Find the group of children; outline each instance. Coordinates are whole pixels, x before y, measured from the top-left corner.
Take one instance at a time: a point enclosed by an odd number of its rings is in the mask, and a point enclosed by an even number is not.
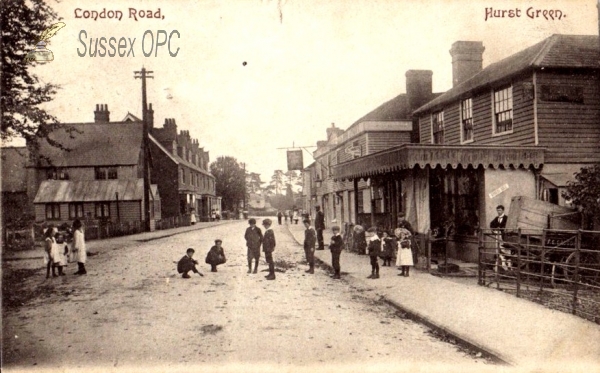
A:
[[[77,262],[78,266],[78,271],[73,274],[78,275],[83,275],[87,274],[85,267],[87,255],[83,231],[83,225],[80,220],[76,219],[73,223],[71,229],[62,232],[52,225],[48,226],[44,233],[44,260],[46,267],[46,278],[50,278],[50,271],[53,277],[65,276],[64,268],[70,262]],[[69,244],[66,235],[72,232],[72,240]]]
[[[265,230],[264,236],[259,227],[256,226],[256,220],[252,218],[248,220],[249,226],[246,230],[245,237],[247,247],[248,269],[248,273],[257,274],[261,245],[265,254],[265,258],[269,266],[269,273],[266,277],[267,280],[275,280],[275,267],[272,253],[275,249],[276,243],[274,232],[271,228],[272,223],[271,219],[264,219],[262,223]],[[188,248],[185,255],[179,260],[177,267],[178,272],[181,273],[183,278],[190,278],[188,272],[196,273],[201,276],[204,275],[195,267],[200,263],[192,257],[196,251],[192,248]],[[217,239],[207,254],[205,262],[211,266],[211,272],[217,272],[217,266],[226,263],[226,258],[221,239]],[[254,270],[252,266],[254,260]]]
[[[379,279],[379,265],[378,258],[383,259],[383,266],[390,266],[395,255],[396,259],[396,266],[402,271],[398,276],[408,277],[409,273],[410,267],[414,265],[413,259],[411,233],[407,228],[397,228],[393,231],[393,235],[390,235],[386,232],[381,232],[381,239],[376,227],[369,228],[365,233],[361,226],[357,225],[355,228],[355,236],[356,244],[359,249],[359,254],[369,254],[372,273],[366,278],[373,279]]]

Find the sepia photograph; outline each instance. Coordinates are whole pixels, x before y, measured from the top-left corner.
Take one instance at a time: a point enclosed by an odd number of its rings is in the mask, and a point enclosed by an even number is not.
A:
[[[1,370],[8,372],[462,372],[521,372],[600,373],[600,0],[107,0],[0,0],[1,66],[0,222],[2,305]]]

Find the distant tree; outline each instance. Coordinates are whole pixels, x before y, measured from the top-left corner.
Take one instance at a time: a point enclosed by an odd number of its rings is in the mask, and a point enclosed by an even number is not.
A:
[[[24,58],[28,52],[35,48],[36,43],[41,34],[58,19],[57,15],[44,0],[0,0],[0,13],[1,35],[0,48],[2,52],[1,63],[1,86],[0,107],[2,114],[0,138],[4,141],[8,141],[14,138],[24,138],[30,145],[37,146],[39,139],[44,138],[52,145],[65,149],[62,144],[47,138],[48,134],[61,125],[57,123],[57,119],[38,106],[41,104],[50,101],[59,87],[54,84],[41,82],[39,78],[33,73],[34,67],[40,62],[25,62]]]
[[[269,184],[276,195],[280,195],[283,193],[283,189],[285,186],[285,175],[282,170],[275,170],[273,175]]]
[[[244,169],[238,161],[234,157],[228,156],[222,156],[217,158],[214,162],[210,164],[210,171],[215,178],[216,190],[217,195],[222,197],[222,204],[224,209],[232,211],[237,209],[241,201],[243,201],[245,192],[245,173]]]
[[[581,211],[586,219],[589,223],[593,222],[600,223],[600,163],[592,166],[583,168],[575,175],[575,181],[569,182],[567,186],[567,190],[563,193],[563,197],[571,201],[571,203]]]

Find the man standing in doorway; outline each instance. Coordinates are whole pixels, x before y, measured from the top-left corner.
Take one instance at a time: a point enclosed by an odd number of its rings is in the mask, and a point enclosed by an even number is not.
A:
[[[325,228],[324,214],[321,210],[319,205],[315,207],[316,211],[315,228],[317,235],[318,246],[317,250],[324,250],[324,243],[323,232]]]

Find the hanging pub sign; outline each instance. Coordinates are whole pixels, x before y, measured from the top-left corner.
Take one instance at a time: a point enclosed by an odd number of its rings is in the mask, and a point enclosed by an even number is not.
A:
[[[287,159],[288,171],[299,170],[303,170],[303,161],[302,150],[288,150],[287,153]]]

